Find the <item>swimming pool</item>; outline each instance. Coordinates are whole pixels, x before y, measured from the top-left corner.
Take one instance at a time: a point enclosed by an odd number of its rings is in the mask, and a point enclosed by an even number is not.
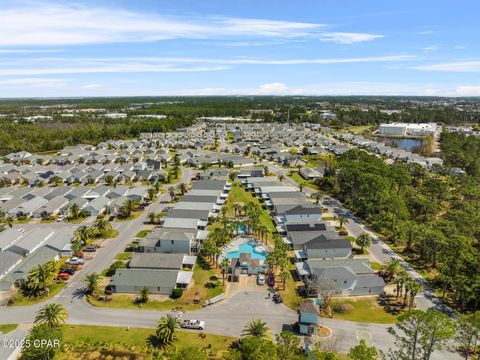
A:
[[[237,227],[237,234],[244,234],[246,231],[246,226],[243,224],[239,224]]]
[[[267,252],[264,250],[258,250],[258,246],[254,245],[250,243],[245,243],[240,245],[238,250],[228,252],[225,256],[227,259],[238,258],[240,257],[240,253],[250,253],[252,259],[257,259],[264,260],[266,256]]]

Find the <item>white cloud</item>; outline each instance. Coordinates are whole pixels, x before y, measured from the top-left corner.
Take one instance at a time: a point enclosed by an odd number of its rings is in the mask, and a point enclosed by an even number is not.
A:
[[[473,85],[475,86],[469,85],[461,85],[456,87],[455,94],[458,96],[480,96],[480,85]]]
[[[272,39],[320,38],[324,41],[346,44],[373,40],[384,36],[364,33],[342,32],[325,32],[326,24],[277,20],[222,17],[189,17],[169,16],[156,13],[147,13],[136,11],[128,11],[117,7],[70,5],[64,3],[48,4],[41,2],[29,2],[20,6],[4,5],[0,10],[0,46],[51,46],[153,41],[184,38],[195,39],[236,39],[250,41],[261,38]]]
[[[259,86],[259,92],[265,94],[269,94],[284,93],[288,88],[286,84],[278,82],[274,82],[276,83],[270,83],[264,84]]]
[[[450,72],[480,72],[480,61],[463,61],[459,62],[455,62],[424,65],[413,67],[413,69],[423,71],[427,71]]]
[[[421,49],[426,52],[430,52],[438,50],[440,47],[440,45],[436,44],[435,45],[431,45],[423,48]]]
[[[86,84],[81,86],[82,89],[95,89],[100,88],[103,86],[99,84]]]
[[[44,88],[61,87],[65,86],[67,79],[60,79],[38,78],[12,78],[10,79],[4,79],[0,80],[0,86],[5,87],[21,87]]]
[[[339,44],[350,44],[354,43],[372,41],[372,40],[385,37],[384,35],[373,34],[363,33],[339,32],[327,32],[322,34],[321,35],[320,40],[326,42],[331,42]]]
[[[227,70],[235,65],[324,65],[350,63],[393,62],[399,62],[412,60],[416,58],[408,55],[385,55],[387,56],[343,58],[283,59],[247,58],[228,58],[224,59],[204,58],[136,57],[102,58],[79,58],[75,59],[59,58],[47,58],[4,63],[0,63],[0,76],[11,75],[33,75],[105,73],[173,72],[203,72]]]

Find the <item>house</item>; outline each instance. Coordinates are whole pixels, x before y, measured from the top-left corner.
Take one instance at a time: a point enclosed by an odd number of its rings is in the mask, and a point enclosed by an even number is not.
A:
[[[12,228],[10,228],[0,232],[0,254],[4,251],[16,241],[20,239],[23,235],[21,232],[16,229]]]
[[[32,253],[43,245],[44,245],[47,240],[51,238],[54,233],[53,229],[49,227],[38,227],[20,239],[15,242],[7,249],[22,256],[26,256]]]
[[[331,237],[321,234],[304,243],[302,250],[296,250],[294,251],[296,259],[300,261],[311,259],[325,259],[348,258],[352,258],[352,246],[350,241],[344,238],[335,236]]]
[[[308,300],[300,303],[299,314],[299,318],[298,322],[299,326],[299,334],[311,336],[316,334],[319,326],[318,324],[320,313],[317,305],[314,300]]]
[[[379,276],[370,268],[369,261],[365,259],[340,259],[326,260],[314,259],[301,262],[295,264],[298,275],[304,280],[306,293],[311,296],[316,296],[319,284],[334,288],[339,295],[351,296],[360,295],[378,295],[383,293],[385,284],[383,279]]]
[[[321,174],[315,170],[309,167],[301,167],[299,173],[305,180],[307,180],[311,181],[316,180],[322,177],[322,174]]]
[[[310,222],[321,221],[321,215],[322,213],[320,207],[308,203],[303,205],[299,205],[289,210],[285,211],[284,216],[286,222]]]
[[[20,286],[25,283],[26,280],[31,269],[32,269],[38,265],[47,263],[48,261],[55,260],[55,261],[59,259],[58,252],[50,248],[42,246],[37,250],[30,254],[12,270],[2,279],[0,281],[0,290],[9,290]]]
[[[3,278],[18,265],[22,261],[23,257],[20,255],[13,252],[6,250],[8,251],[1,252],[0,255],[0,280]]]
[[[20,216],[30,217],[32,216],[34,211],[44,205],[48,202],[47,200],[41,197],[35,197],[31,199],[24,202],[8,212],[11,216],[22,217]]]
[[[54,216],[60,213],[61,209],[65,207],[68,204],[69,200],[64,197],[56,197],[49,201],[45,204],[37,209],[33,212],[33,216],[36,218],[44,218]]]
[[[71,242],[73,238],[74,231],[72,227],[66,227],[56,230],[52,237],[47,240],[45,246],[54,250],[57,251],[60,257],[71,256],[72,252]]]
[[[138,201],[140,202],[144,201],[145,198],[147,194],[147,188],[143,186],[136,186],[138,187],[130,188],[128,191],[126,195],[127,198],[134,201]]]
[[[128,264],[128,268],[137,269],[169,269],[173,270],[192,269],[195,264],[196,260],[196,256],[189,256],[189,255],[174,253],[176,254],[162,253],[134,253]]]
[[[170,295],[175,288],[185,289],[188,288],[192,278],[193,272],[187,271],[164,269],[118,269],[112,277],[110,284],[110,289],[115,293],[138,293],[143,288],[147,288],[151,294],[163,294]]]
[[[194,244],[197,231],[195,229],[175,228],[167,228],[156,228],[144,238],[140,239],[140,251],[146,253],[171,253],[190,254],[191,252],[192,244]]]
[[[105,197],[101,196],[93,200],[84,206],[83,210],[84,210],[90,214],[90,216],[97,216],[103,213],[111,201],[111,200]]]

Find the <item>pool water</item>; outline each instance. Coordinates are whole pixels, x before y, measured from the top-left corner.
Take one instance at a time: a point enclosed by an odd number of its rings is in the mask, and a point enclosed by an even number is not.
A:
[[[244,234],[246,231],[246,226],[243,224],[239,224],[237,227],[237,234]]]
[[[228,259],[237,258],[239,258],[241,253],[250,253],[252,259],[257,259],[264,260],[266,256],[266,252],[265,251],[261,251],[259,252],[255,250],[255,245],[253,245],[249,243],[244,243],[239,246],[239,250],[235,251],[231,251],[227,253],[225,257]]]

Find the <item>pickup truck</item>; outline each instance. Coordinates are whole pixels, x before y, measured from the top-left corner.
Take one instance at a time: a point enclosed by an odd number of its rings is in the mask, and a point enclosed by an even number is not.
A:
[[[186,329],[190,329],[203,330],[205,326],[205,322],[203,321],[191,319],[192,320],[183,320],[181,323],[181,327]]]

